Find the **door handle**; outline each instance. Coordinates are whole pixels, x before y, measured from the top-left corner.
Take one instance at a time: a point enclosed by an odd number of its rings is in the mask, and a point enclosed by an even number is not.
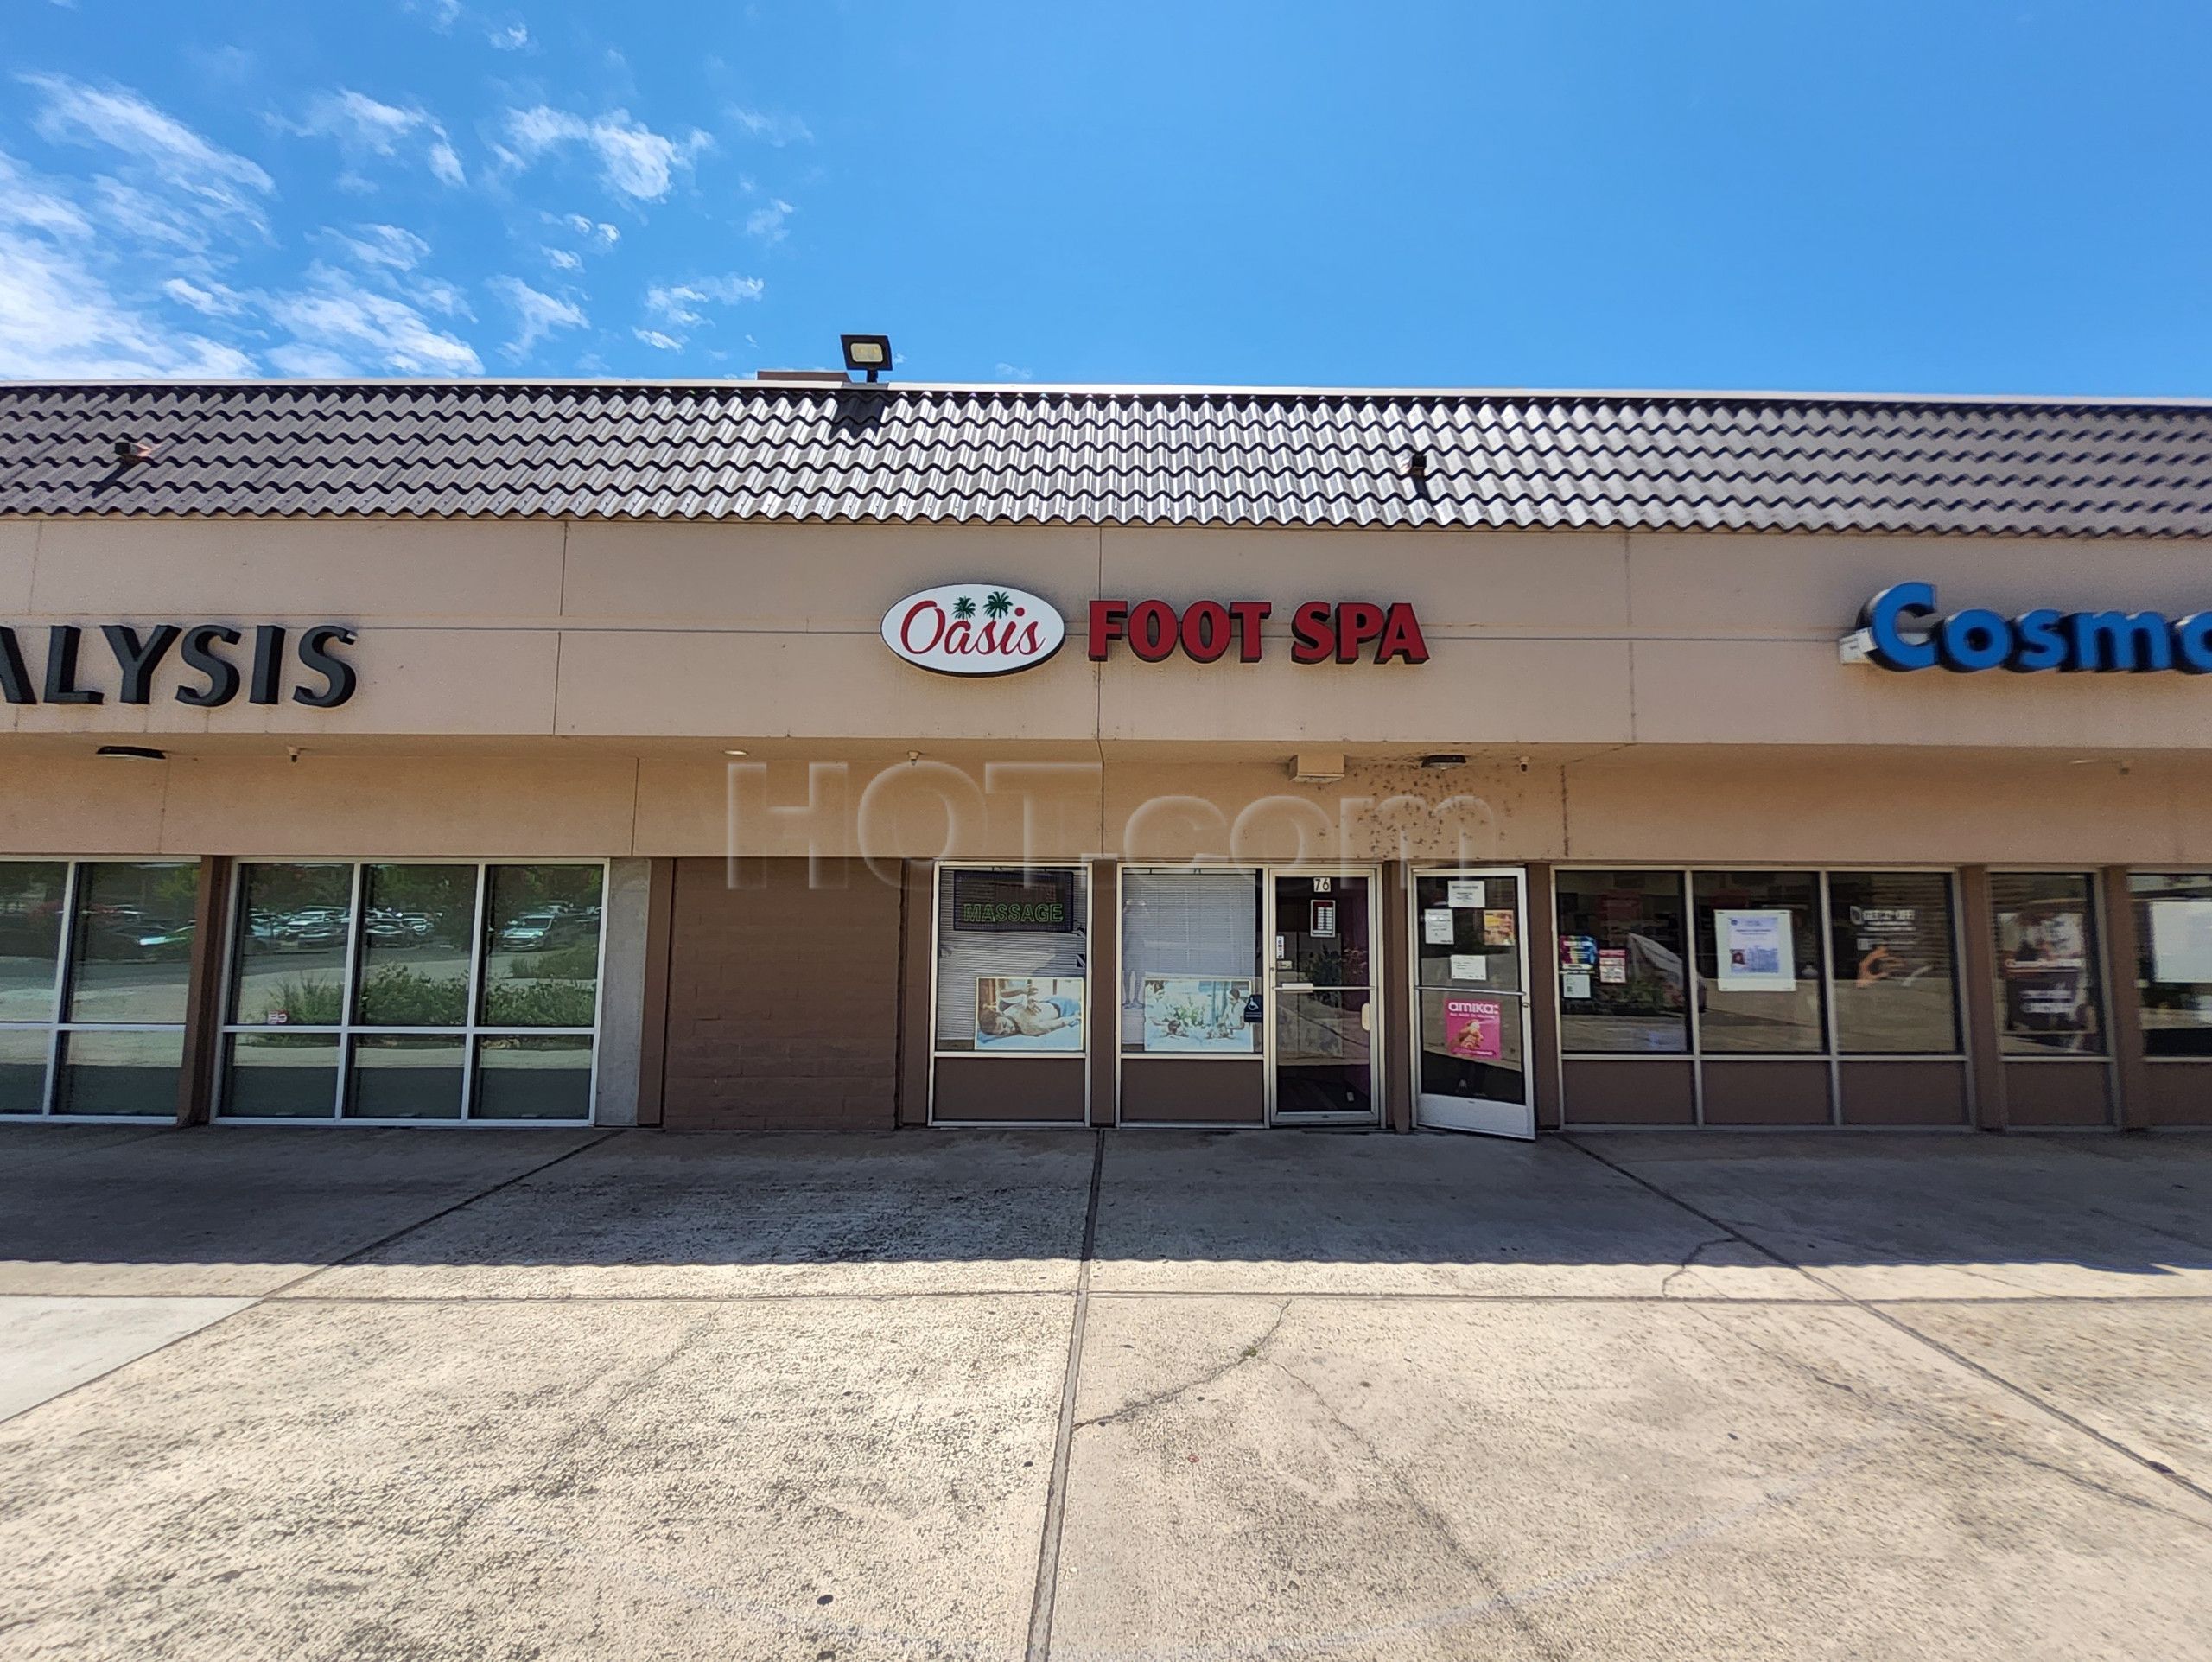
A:
[[[1314,990],[1316,984],[1310,981],[1281,981],[1276,984],[1277,990]]]

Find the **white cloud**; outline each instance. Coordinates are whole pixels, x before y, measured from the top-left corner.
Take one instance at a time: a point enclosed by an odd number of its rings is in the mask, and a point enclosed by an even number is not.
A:
[[[804,122],[795,116],[760,111],[734,105],[729,111],[730,116],[747,134],[779,148],[795,142],[811,142],[814,137]]]
[[[512,359],[519,359],[554,329],[584,327],[588,322],[582,309],[569,301],[537,290],[512,276],[501,275],[491,278],[486,286],[506,301],[518,315],[518,334],[502,350]]]
[[[572,213],[563,217],[563,221],[580,234],[594,239],[607,247],[614,246],[620,234],[616,226],[602,221],[595,221],[582,214]]]
[[[36,181],[4,152],[0,152],[0,224],[12,224],[54,236],[82,237],[92,233],[92,222],[78,207],[54,190]]]
[[[71,252],[24,237],[0,234],[0,376],[14,379],[235,378],[255,373],[254,360],[238,349],[194,334],[172,334],[157,320],[117,299],[99,276]]]
[[[733,304],[760,299],[766,287],[761,278],[733,276],[702,277],[678,283],[649,286],[644,301],[648,313],[669,325],[681,326],[700,323],[705,316],[700,308],[708,304]]]
[[[531,38],[526,26],[518,22],[490,30],[486,36],[487,42],[496,50],[521,50],[531,45]]]
[[[771,243],[782,241],[786,235],[785,222],[794,209],[792,204],[779,198],[750,213],[744,225],[748,234]]]
[[[603,181],[620,194],[643,200],[658,200],[669,193],[677,170],[689,169],[696,156],[712,145],[711,136],[695,129],[679,141],[632,120],[626,111],[618,110],[592,119],[542,105],[526,110],[509,109],[505,126],[518,163],[524,166],[551,150],[578,143],[587,145],[597,157]]]
[[[343,363],[346,373],[391,372],[404,374],[475,374],[482,368],[474,349],[454,335],[435,328],[406,300],[365,288],[352,273],[321,264],[310,268],[305,289],[272,297],[268,308],[271,319],[295,338],[271,358],[293,373],[334,372],[297,368],[311,356],[320,364]]]
[[[188,195],[212,212],[261,221],[258,198],[274,190],[273,180],[257,163],[212,143],[128,89],[118,86],[99,88],[60,74],[29,73],[17,78],[42,93],[44,101],[33,123],[38,131],[51,142],[105,147],[130,158],[153,181]]]
[[[197,284],[181,277],[171,277],[161,284],[162,291],[181,304],[210,317],[229,317],[241,315],[247,308],[247,296],[219,283]]]
[[[670,351],[680,350],[685,343],[679,338],[671,336],[661,331],[642,328],[634,328],[632,334],[640,341],[658,350]]]
[[[546,245],[541,247],[541,252],[550,264],[559,270],[571,271],[580,270],[583,263],[581,256],[570,251]]]
[[[433,175],[450,186],[465,183],[465,170],[443,125],[420,106],[387,104],[349,88],[342,87],[315,94],[299,121],[277,124],[297,136],[332,139],[353,168],[371,158],[389,159],[420,150]],[[354,176],[359,187],[368,183]]]
[[[995,366],[995,373],[1002,379],[1026,381],[1033,379],[1033,372],[1028,368],[1019,366],[1005,361],[999,361]]]
[[[402,227],[381,223],[356,226],[351,234],[327,229],[325,234],[348,252],[358,263],[404,271],[416,268],[430,252],[429,244],[419,236]]]

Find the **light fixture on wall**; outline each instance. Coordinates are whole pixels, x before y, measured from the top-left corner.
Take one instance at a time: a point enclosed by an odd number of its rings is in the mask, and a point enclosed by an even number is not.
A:
[[[95,757],[149,761],[167,761],[167,753],[162,749],[148,747],[128,745],[104,745],[96,749]]]
[[[1440,771],[1457,768],[1466,765],[1467,757],[1462,753],[1430,753],[1421,757],[1419,766],[1425,770]]]
[[[724,749],[722,753],[726,757],[735,758],[744,758],[749,754],[746,749],[732,748]]]

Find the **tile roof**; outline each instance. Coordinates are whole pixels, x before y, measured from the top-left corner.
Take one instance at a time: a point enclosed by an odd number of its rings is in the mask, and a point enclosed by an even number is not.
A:
[[[717,383],[414,382],[0,385],[0,515],[535,516],[960,523],[1654,528],[2195,538],[2212,533],[2212,404],[1675,393],[1559,393]],[[150,443],[151,460],[125,465],[114,452],[123,439]]]

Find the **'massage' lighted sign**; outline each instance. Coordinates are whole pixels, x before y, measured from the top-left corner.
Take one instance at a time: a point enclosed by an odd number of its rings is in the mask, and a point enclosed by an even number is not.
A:
[[[2042,607],[2010,616],[1984,608],[1941,614],[1934,584],[1909,581],[1882,590],[1862,607],[1858,629],[1838,642],[1846,662],[1870,662],[1886,670],[1904,672],[1937,667],[1961,673],[2000,669],[2014,672],[2212,673],[2212,611],[2199,611],[2172,620],[2158,611],[2072,611]]]
[[[944,674],[992,677],[1031,668],[1050,659],[1065,641],[1065,621],[1055,607],[1023,590],[994,583],[955,583],[920,591],[897,602],[883,617],[881,638],[895,654],[920,667]]]

